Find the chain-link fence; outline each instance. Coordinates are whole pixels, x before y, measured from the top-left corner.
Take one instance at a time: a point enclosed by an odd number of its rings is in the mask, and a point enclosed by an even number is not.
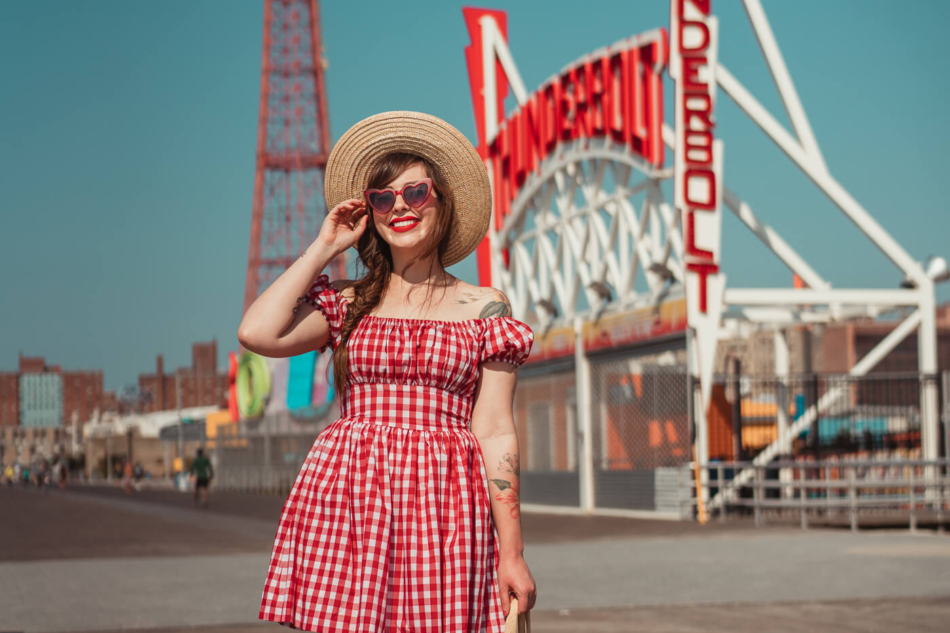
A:
[[[325,416],[318,420],[296,419],[287,411],[253,420],[248,420],[218,428],[216,437],[210,443],[216,471],[216,488],[248,492],[287,494],[291,487],[318,434],[332,422],[332,417]]]
[[[802,427],[792,439],[786,456],[809,456],[816,460],[833,454],[879,459],[920,457],[921,435],[921,390],[929,386],[940,389],[938,377],[904,373],[882,373],[863,376],[811,374],[786,377],[768,376],[720,375],[715,377],[708,417],[710,460],[749,460],[778,438],[782,428]]]
[[[520,499],[525,503],[577,507],[580,503],[580,485],[578,463],[578,415],[575,372],[571,369],[540,375],[528,374],[519,378],[514,405],[514,416],[520,444],[521,476]]]
[[[590,402],[586,412],[578,392],[580,382],[573,360],[522,367],[514,402],[514,419],[520,443],[521,500],[524,504],[680,516],[690,507],[694,433],[688,394],[697,387],[687,374],[685,345],[680,341],[665,347],[590,355]],[[943,419],[939,453],[946,455],[947,420],[950,416],[950,375],[923,377],[913,374],[874,374],[860,378],[846,375],[747,376],[715,375],[707,417],[710,473],[720,463],[750,460],[777,439],[782,429],[795,429],[788,448],[778,459],[807,461],[837,459],[907,460],[921,458],[921,394],[928,390],[936,391]],[[338,416],[336,408],[318,420],[296,419],[287,412],[220,428],[211,442],[218,475],[216,485],[226,489],[287,494],[318,435]],[[584,413],[590,416],[590,464],[584,464]],[[727,480],[736,474],[728,469]]]
[[[591,361],[591,404],[594,506],[600,508],[678,513],[680,506],[679,474],[682,465],[691,461],[691,433],[687,403],[688,377],[684,347],[658,351],[597,358]]]
[[[805,524],[812,509],[804,507],[816,499],[849,513],[853,526],[857,525],[857,512],[873,514],[878,506],[890,512],[897,510],[914,512],[913,498],[901,481],[878,482],[906,472],[908,464],[924,465],[923,437],[928,421],[922,411],[934,406],[936,454],[946,456],[947,423],[950,413],[948,397],[949,373],[942,376],[907,373],[875,373],[864,376],[813,374],[784,377],[728,375],[716,377],[708,417],[710,460],[706,467],[711,495],[724,490],[725,496],[713,499],[710,507],[721,514],[733,506],[740,511],[754,507],[757,513],[768,507],[778,511],[792,504]],[[784,434],[788,433],[785,449],[774,454],[770,464],[748,462]],[[923,487],[940,494],[947,482],[939,480],[927,467],[921,473],[932,481]],[[844,488],[840,481],[846,475],[857,479],[854,490]],[[805,478],[816,484],[803,488],[795,482]],[[888,497],[899,488],[905,496]],[[840,498],[845,493],[851,496],[843,502]],[[942,502],[930,505],[939,509]]]

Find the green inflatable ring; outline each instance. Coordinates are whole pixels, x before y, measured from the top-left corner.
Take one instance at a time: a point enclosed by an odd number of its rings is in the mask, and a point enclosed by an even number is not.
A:
[[[242,354],[239,363],[235,385],[237,392],[238,409],[245,418],[254,418],[259,416],[263,413],[265,401],[270,392],[271,384],[269,368],[264,357],[247,351]]]

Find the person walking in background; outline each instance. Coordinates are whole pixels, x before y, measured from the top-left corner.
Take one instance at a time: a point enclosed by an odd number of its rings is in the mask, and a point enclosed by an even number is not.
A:
[[[213,469],[210,460],[205,456],[202,448],[197,448],[196,457],[191,466],[189,473],[194,476],[195,480],[194,487],[194,505],[198,505],[199,490],[203,491],[203,508],[209,508],[209,486],[210,482],[213,477]]]
[[[8,487],[12,486],[15,480],[15,468],[11,465],[7,465],[4,471],[5,480]]]
[[[133,467],[130,460],[126,459],[122,469],[122,485],[127,495],[132,495],[132,489]]]
[[[39,465],[37,480],[38,485],[47,493],[48,493],[52,483],[52,474],[49,460],[45,457],[41,457]]]
[[[65,490],[67,481],[69,474],[69,470],[68,461],[65,455],[61,455],[56,465],[56,472],[58,485],[61,490]]]
[[[44,461],[42,456],[36,456],[33,461],[30,468],[31,478],[32,483],[39,489],[44,489],[45,479],[46,473],[43,467]]]

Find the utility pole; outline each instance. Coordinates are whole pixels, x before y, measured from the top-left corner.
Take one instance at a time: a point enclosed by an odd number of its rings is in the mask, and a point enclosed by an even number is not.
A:
[[[178,416],[178,451],[181,464],[180,476],[184,475],[184,449],[183,426],[182,416],[181,412],[182,406],[181,375],[180,370],[176,369],[176,404]]]

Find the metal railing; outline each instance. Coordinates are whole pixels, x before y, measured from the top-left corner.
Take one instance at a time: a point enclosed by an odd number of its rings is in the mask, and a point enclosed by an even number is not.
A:
[[[327,426],[326,419],[315,422],[310,420],[299,421],[284,413],[218,428],[211,452],[216,472],[215,485],[218,489],[250,493],[288,495],[317,437]]]
[[[765,465],[756,465],[751,462],[718,462],[699,468],[691,464],[681,481],[688,493],[682,501],[691,513],[712,512],[712,517],[724,522],[730,516],[753,514],[756,526],[764,526],[767,519],[786,521],[797,514],[803,529],[808,529],[810,521],[820,518],[832,521],[846,519],[853,531],[858,531],[862,517],[877,521],[905,518],[911,531],[916,530],[921,517],[934,521],[942,532],[950,509],[950,459],[935,460],[871,460],[775,461]],[[736,486],[731,482],[736,473],[751,468],[754,476],[749,481]],[[722,495],[719,503],[708,503],[718,495]]]
[[[300,469],[300,465],[286,466],[274,466],[244,465],[238,468],[221,468],[215,478],[215,489],[246,493],[287,495],[290,491]]]

